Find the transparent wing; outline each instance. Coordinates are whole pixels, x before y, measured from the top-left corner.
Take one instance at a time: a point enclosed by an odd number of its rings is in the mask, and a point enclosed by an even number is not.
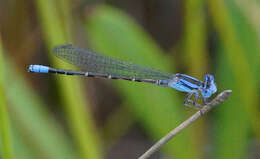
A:
[[[81,49],[71,45],[61,45],[54,48],[54,54],[58,57],[72,64],[89,72],[105,74],[117,76],[120,76],[132,78],[152,79],[156,80],[171,79],[172,75],[167,73],[162,72],[158,70],[152,68],[140,66],[132,63],[120,61],[119,60],[104,56],[93,52],[88,50]]]

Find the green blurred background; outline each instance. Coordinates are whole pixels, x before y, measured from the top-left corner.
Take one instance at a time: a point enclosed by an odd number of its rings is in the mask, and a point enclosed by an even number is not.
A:
[[[229,99],[179,134],[151,158],[168,159],[172,158],[185,159],[204,159],[208,158],[219,159],[253,159],[260,158],[260,110],[259,103],[260,51],[259,47],[260,37],[260,2],[256,0],[210,0],[206,1],[200,0],[123,0],[34,0],[0,0],[0,141],[1,157],[7,159],[17,158],[22,159],[75,159],[130,159],[137,158],[155,142],[196,111],[183,106],[184,94],[169,88],[164,88],[149,84],[57,75],[27,73],[28,64],[43,64],[58,68],[77,69],[53,56],[52,51],[53,47],[60,44],[70,43],[83,48],[88,48],[109,56],[143,65],[149,66],[171,73],[186,73],[202,80],[205,73],[210,73],[215,76],[219,92],[225,89],[234,90]]]

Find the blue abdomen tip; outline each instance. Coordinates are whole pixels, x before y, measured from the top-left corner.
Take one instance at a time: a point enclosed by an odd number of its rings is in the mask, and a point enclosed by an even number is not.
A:
[[[49,67],[48,66],[38,65],[30,65],[28,70],[29,72],[38,73],[48,73],[49,71]]]

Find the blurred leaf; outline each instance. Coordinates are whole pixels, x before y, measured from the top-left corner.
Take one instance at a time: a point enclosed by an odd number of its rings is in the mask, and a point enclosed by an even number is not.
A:
[[[63,101],[63,105],[68,119],[68,123],[71,131],[81,154],[82,158],[99,159],[102,155],[97,137],[97,133],[94,129],[93,123],[91,118],[91,114],[88,109],[87,102],[85,96],[85,94],[82,89],[83,88],[80,82],[78,77],[67,77],[63,78],[61,77],[57,77],[58,83],[60,87],[60,93],[62,97]],[[53,0],[37,0],[36,4],[38,8],[39,16],[41,20],[45,38],[48,42],[49,50],[51,50],[55,45],[65,43],[71,41],[69,32],[67,33],[70,24],[72,24],[72,20],[67,17],[61,16],[58,15],[64,15],[65,12],[69,12],[68,6],[71,6],[68,1],[57,1],[57,6],[67,6],[58,8],[61,9],[63,14],[59,14],[57,8]],[[53,59],[55,66],[62,68],[66,68],[67,65],[63,64],[57,60]]]
[[[99,6],[88,18],[86,22],[86,29],[92,45],[95,50],[109,56],[124,59],[124,61],[133,61],[139,64],[156,68],[167,71],[170,71],[170,62],[171,60],[164,56],[163,52],[143,30],[135,24],[135,22],[122,12],[116,9],[111,8],[107,6]],[[177,91],[167,88],[162,88],[155,85],[122,81],[117,81],[112,83],[118,88],[125,100],[129,105],[128,109],[134,114],[146,130],[146,133],[151,136],[155,140],[157,140],[175,127],[178,123],[184,119],[184,115],[183,111],[184,107],[182,101],[179,100],[177,96]],[[168,153],[173,156],[177,156],[177,158],[198,158],[196,147],[193,147],[191,140],[191,133],[187,134],[189,129],[177,137],[174,141],[170,141],[165,147]],[[183,153],[184,148],[186,152]]]
[[[117,140],[118,139],[128,132],[129,129],[135,124],[135,120],[127,110],[126,111],[127,107],[125,106],[119,106],[121,107],[114,112],[113,112],[106,121],[104,125],[103,132],[103,137],[109,145],[109,147],[112,147],[113,143],[115,143]]]
[[[220,0],[218,1],[210,0],[209,5],[215,27],[218,32],[223,48],[219,53],[218,64],[218,81],[220,88],[224,88],[233,89],[232,100],[226,103],[217,119],[221,121],[221,126],[215,130],[218,135],[216,142],[217,142],[216,158],[243,158],[247,156],[246,152],[247,150],[246,145],[247,137],[249,133],[249,127],[255,128],[254,130],[258,136],[260,132],[259,121],[259,111],[257,107],[259,105],[257,96],[258,92],[257,80],[259,76],[259,48],[257,38],[254,32],[241,12],[235,6],[231,1],[225,1]]]
[[[211,1],[211,7],[213,18],[216,28],[219,33],[220,38],[227,53],[227,59],[228,59],[233,72],[236,78],[236,84],[240,91],[236,93],[238,93],[245,103],[246,112],[251,119],[251,123],[257,134],[260,134],[260,127],[256,125],[258,125],[260,121],[259,115],[259,111],[257,107],[258,103],[258,96],[257,98],[258,90],[257,79],[259,78],[260,74],[258,69],[260,65],[259,58],[259,53],[260,51],[258,43],[257,36],[252,29],[240,11],[230,2],[226,4],[221,1],[216,2]],[[245,82],[245,80],[247,84],[241,84]]]
[[[7,105],[6,98],[4,80],[4,66],[3,51],[1,37],[0,38],[0,132],[1,136],[0,141],[1,139],[1,153],[3,158],[8,159],[12,159],[13,157],[13,150],[11,139],[10,123],[9,118],[9,113],[7,109]]]
[[[187,69],[187,73],[195,77],[203,77],[210,69],[208,65],[208,57],[206,48],[207,46],[206,40],[207,35],[206,20],[206,15],[204,6],[205,4],[205,0],[187,0],[183,3],[185,3],[184,13],[184,17],[185,25],[184,23],[183,48],[183,62]],[[200,158],[204,156],[204,151],[205,147],[204,145],[208,142],[206,137],[201,138],[201,136],[206,136],[207,131],[205,125],[206,118],[202,118],[204,119],[199,121],[198,126],[193,128],[192,131],[194,131],[193,137],[196,142],[194,145],[200,153]]]
[[[12,130],[12,135],[14,151],[14,158],[25,159],[30,159],[41,158],[41,153],[37,154],[36,155],[36,151],[34,151],[28,146],[28,142],[24,142],[24,138],[22,134],[17,131],[17,129],[20,129],[18,128],[12,127],[11,132]]]
[[[10,109],[12,120],[16,129],[19,133],[23,142],[31,146],[29,148],[33,150],[38,157],[37,158],[62,159],[67,158],[77,158],[75,151],[72,146],[72,142],[66,137],[63,131],[55,120],[48,114],[50,114],[45,108],[44,103],[40,102],[40,98],[29,87],[24,81],[21,74],[15,71],[14,70],[13,65],[8,62],[6,68],[8,68],[5,75],[6,79],[6,84],[8,85],[7,94],[8,101],[10,104]]]
[[[206,16],[204,8],[205,1],[203,0],[186,0],[185,3],[185,22],[184,43],[184,57],[185,57],[184,61],[188,68],[189,72],[191,75],[202,76],[208,71],[208,58],[206,50],[206,37],[207,33],[206,22]]]
[[[247,138],[249,131],[249,117],[245,110],[247,105],[243,105],[245,102],[239,95],[240,88],[236,84],[237,80],[235,76],[226,54],[228,54],[223,50],[218,51],[217,75],[218,86],[232,90],[231,98],[224,102],[222,106],[218,108],[216,113],[215,122],[213,125],[214,129],[215,130],[211,131],[215,133],[213,135],[216,146],[213,154],[214,158],[227,159],[238,159],[247,158],[248,154],[246,154],[247,150]]]
[[[233,6],[235,6],[237,5],[240,10],[241,8],[241,12],[244,14],[245,18],[247,18],[249,22],[252,26],[256,32],[256,34],[259,42],[260,38],[260,23],[258,19],[260,15],[260,1],[250,0],[245,1],[243,0],[234,0],[234,3],[237,4]]]

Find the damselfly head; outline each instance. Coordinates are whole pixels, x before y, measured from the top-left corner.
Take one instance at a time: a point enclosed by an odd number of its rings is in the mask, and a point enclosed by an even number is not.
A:
[[[205,79],[203,87],[201,91],[202,96],[206,98],[209,98],[212,94],[216,93],[217,89],[217,88],[216,84],[214,80],[214,76],[210,74],[206,74],[205,77]]]

